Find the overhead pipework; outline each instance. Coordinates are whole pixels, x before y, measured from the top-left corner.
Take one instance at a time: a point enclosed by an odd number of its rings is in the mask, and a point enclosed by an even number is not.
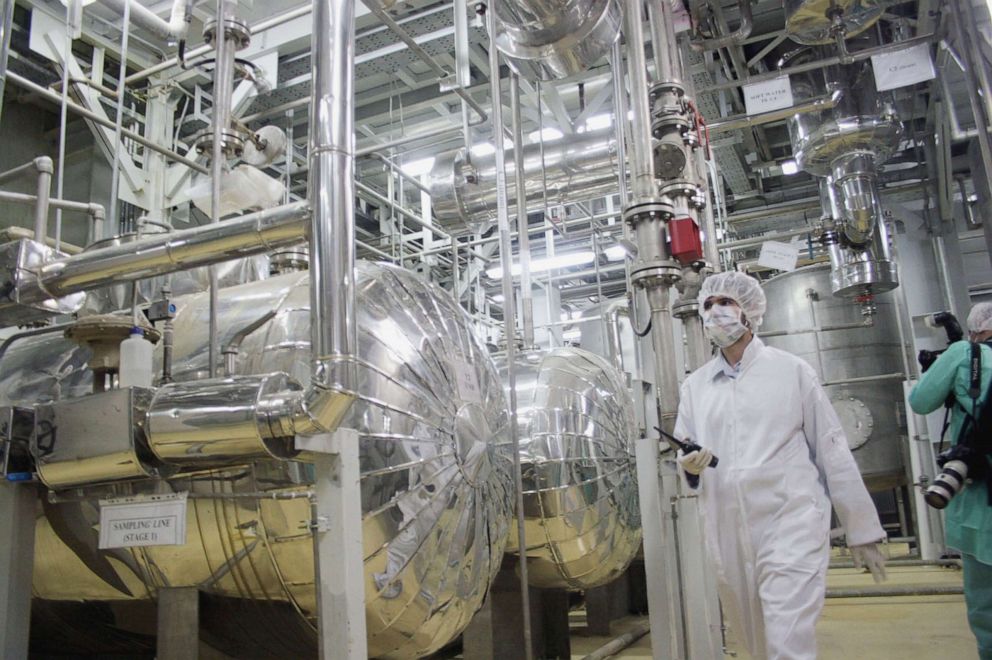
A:
[[[496,33],[492,37],[500,51],[510,65],[519,75],[530,80],[548,80],[564,78],[588,69],[606,55],[617,38],[622,20],[621,2],[616,0],[507,0],[490,3],[490,10],[495,12]]]
[[[826,45],[854,37],[866,31],[876,23],[885,11],[886,3],[881,0],[785,0],[785,27],[789,37],[800,44],[811,45]]]
[[[839,95],[833,107],[826,111],[797,114],[789,120],[788,127],[797,166],[819,178],[823,217],[821,242],[830,254],[834,295],[858,300],[865,305],[865,313],[870,315],[873,295],[891,290],[898,285],[897,267],[891,256],[890,240],[878,189],[878,168],[898,146],[903,132],[892,94],[876,90],[870,61],[842,64],[793,76],[793,93],[800,101],[828,94]],[[806,47],[790,53],[781,63],[800,64],[814,58],[816,50]]]

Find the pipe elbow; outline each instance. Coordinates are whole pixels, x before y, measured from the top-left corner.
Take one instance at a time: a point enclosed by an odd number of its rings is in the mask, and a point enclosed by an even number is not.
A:
[[[39,156],[33,160],[34,166],[39,173],[52,174],[54,173],[54,167],[53,160],[48,156]]]

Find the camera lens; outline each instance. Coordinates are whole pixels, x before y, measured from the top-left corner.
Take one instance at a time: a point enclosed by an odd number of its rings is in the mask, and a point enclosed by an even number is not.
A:
[[[935,509],[944,509],[950,501],[964,486],[968,471],[966,463],[960,460],[951,460],[945,464],[940,474],[935,478],[934,482],[925,492],[924,496],[927,503]]]

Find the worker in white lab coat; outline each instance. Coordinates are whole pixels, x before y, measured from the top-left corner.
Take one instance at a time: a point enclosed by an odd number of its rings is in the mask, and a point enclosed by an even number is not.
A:
[[[765,296],[756,280],[740,272],[725,272],[706,278],[698,298],[707,336],[720,348],[715,357],[688,377],[682,387],[675,434],[704,448],[678,457],[685,473],[697,475],[707,553],[716,573],[722,604],[729,623],[754,657],[775,660],[813,660],[817,657],[815,626],[824,602],[832,502],[843,528],[855,562],[870,569],[877,581],[884,578],[884,559],[876,544],[886,537],[850,451],[839,420],[812,367],[798,357],[763,344],[753,333],[761,322],[766,307]],[[707,469],[713,454],[720,459],[717,467]]]

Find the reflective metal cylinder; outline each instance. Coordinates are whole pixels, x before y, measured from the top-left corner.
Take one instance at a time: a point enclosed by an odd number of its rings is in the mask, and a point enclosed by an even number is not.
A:
[[[621,574],[639,549],[641,530],[634,456],[636,425],[631,398],[621,374],[601,357],[578,348],[565,348],[526,354],[517,359],[516,385],[520,436],[520,452],[524,483],[525,532],[530,585],[545,588],[587,589],[610,582]],[[512,529],[507,550],[520,553],[518,537]]]
[[[614,131],[608,130],[569,136],[558,141],[544,144],[543,159],[540,144],[527,145],[523,152],[525,191],[528,208],[533,209],[544,203],[545,195],[549,205],[578,202],[609,194],[617,189],[617,159]],[[438,221],[449,231],[464,229],[476,233],[489,228],[496,218],[496,165],[494,156],[472,156],[468,165],[464,148],[440,154],[436,159],[429,182],[432,207]],[[508,202],[512,206],[516,203],[517,190],[514,184],[515,156],[512,150],[506,153]]]
[[[474,337],[470,320],[447,293],[396,267],[359,263],[356,271],[359,379],[345,424],[359,432],[368,643],[373,657],[406,658],[430,655],[460,634],[481,604],[502,560],[513,504],[506,400],[499,377],[484,346]],[[126,601],[151,598],[159,585],[196,586],[201,590],[201,624],[220,649],[237,658],[313,656],[316,608],[310,502],[311,467],[297,461],[243,460],[237,466],[191,472],[167,480],[135,482],[113,487],[116,494],[190,491],[186,545],[143,548],[139,553],[112,552],[113,562],[96,548],[97,500],[108,491],[84,491],[92,500],[48,506],[39,521],[34,592],[43,600],[112,602],[114,612],[126,612]],[[236,360],[236,379],[205,384],[220,388],[260,385],[256,375],[283,372],[307,387],[311,371],[309,274],[292,273],[218,291],[221,345],[274,309],[275,315],[244,338]],[[60,338],[42,337],[15,343],[4,357],[0,374],[0,402],[80,398],[92,388],[85,351]],[[203,391],[208,349],[208,295],[201,293],[176,299],[174,378],[184,386],[165,390],[177,395],[187,387]],[[257,432],[259,416],[246,409],[226,411],[220,395],[217,415],[194,420],[220,441],[231,436],[251,437]]]
[[[897,374],[903,370],[898,331],[896,306],[889,293],[875,298],[877,310],[872,326],[763,338],[767,344],[801,357],[817,370],[833,405],[839,416],[861,473],[870,490],[888,489],[907,482],[902,449],[906,431],[902,383],[895,377],[864,382],[844,382],[852,379]],[[768,303],[762,328],[768,332],[843,325],[856,325],[863,320],[860,305],[832,296],[831,268],[817,264],[774,277],[763,284]]]
[[[564,78],[588,69],[606,55],[619,34],[622,17],[620,3],[616,0],[507,0],[489,4],[495,14],[496,33],[493,38],[508,63],[518,74],[530,80],[547,80]]]

